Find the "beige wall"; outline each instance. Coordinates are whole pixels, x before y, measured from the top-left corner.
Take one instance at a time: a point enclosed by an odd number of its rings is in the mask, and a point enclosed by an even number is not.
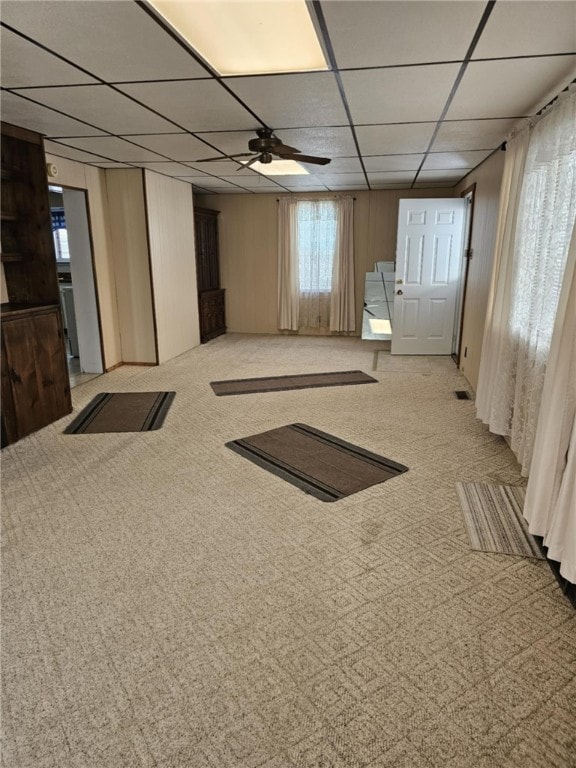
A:
[[[147,231],[143,176],[142,169],[115,169],[106,171],[109,207],[109,220],[112,250],[115,268],[118,309],[121,339],[122,359],[125,363],[157,363],[157,356]]]
[[[198,196],[196,202],[200,206],[220,211],[219,228],[221,285],[226,289],[227,326],[229,331],[248,333],[277,333],[277,196],[256,194]],[[395,259],[398,202],[401,198],[452,197],[452,189],[428,189],[424,190],[387,190],[350,192],[355,198],[354,224],[357,336],[361,334],[365,276],[366,271],[373,271],[376,261]],[[306,197],[323,197],[320,193]]]
[[[116,288],[113,259],[108,227],[108,204],[105,171],[73,161],[47,154],[46,159],[58,167],[58,177],[49,180],[50,183],[86,190],[91,230],[94,266],[99,308],[99,314],[105,367],[109,368],[122,361],[119,318],[116,297]]]
[[[188,184],[146,170],[145,183],[148,229],[158,347],[158,362],[162,363],[200,344],[195,255],[192,187]]]
[[[498,216],[499,196],[505,153],[498,151],[469,175],[456,188],[457,195],[474,183],[476,183],[471,246],[473,253],[468,265],[468,276],[464,310],[461,351],[460,368],[475,391],[477,386],[486,310],[492,272],[493,252]]]

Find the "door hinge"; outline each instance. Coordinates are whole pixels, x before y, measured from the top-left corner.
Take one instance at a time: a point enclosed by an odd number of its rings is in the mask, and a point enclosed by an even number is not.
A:
[[[471,259],[473,255],[473,250],[472,248],[468,248],[465,252],[465,256],[467,259]]]

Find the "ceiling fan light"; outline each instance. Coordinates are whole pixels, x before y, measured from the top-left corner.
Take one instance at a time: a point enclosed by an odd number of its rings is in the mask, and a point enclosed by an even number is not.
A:
[[[276,1],[270,0],[264,3],[258,0],[194,0],[187,2],[180,0],[148,0],[149,4],[191,45],[200,56],[221,75],[240,75],[327,70],[328,66],[308,9],[305,0]]]
[[[251,164],[251,168],[265,175],[273,176],[288,175],[309,175],[309,171],[294,160],[274,160],[263,163],[259,161]],[[239,161],[245,164],[250,161]]]

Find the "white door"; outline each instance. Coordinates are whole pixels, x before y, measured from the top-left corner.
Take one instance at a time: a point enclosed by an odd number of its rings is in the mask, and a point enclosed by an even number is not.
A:
[[[460,274],[466,201],[460,198],[442,199],[400,199],[396,257],[396,273],[391,353],[398,354],[450,355],[452,350],[455,309]]]

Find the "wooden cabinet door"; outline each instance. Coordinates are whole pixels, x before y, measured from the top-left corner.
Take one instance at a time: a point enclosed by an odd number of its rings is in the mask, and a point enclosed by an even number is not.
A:
[[[219,288],[219,266],[217,212],[198,208],[195,211],[195,236],[198,291],[215,289]]]
[[[4,321],[2,326],[3,346],[3,383],[8,379],[10,383],[13,414],[11,421],[15,426],[17,440],[47,425],[71,412],[70,391],[59,310],[48,312]]]

